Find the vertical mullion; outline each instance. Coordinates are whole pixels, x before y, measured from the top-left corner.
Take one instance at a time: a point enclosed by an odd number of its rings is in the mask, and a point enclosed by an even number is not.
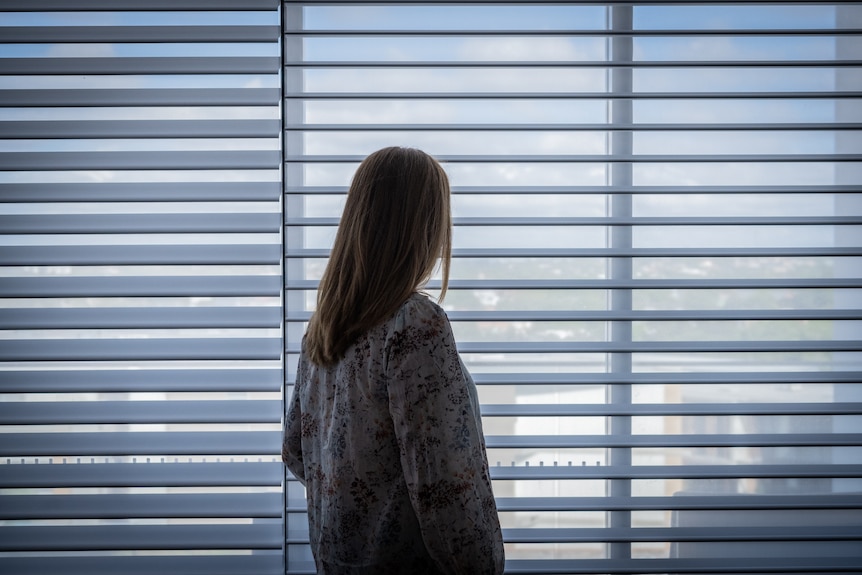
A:
[[[632,93],[632,68],[615,66],[611,69],[609,90],[616,96]],[[610,40],[610,60],[614,63],[631,62],[633,55],[632,38],[628,35],[614,35]],[[615,32],[632,30],[632,5],[613,5],[608,8],[610,29]],[[631,125],[633,118],[632,100],[616,97],[610,101],[610,124],[615,125]],[[632,163],[615,162],[610,164],[610,185],[616,188],[629,188],[633,185]],[[632,131],[614,131],[610,135],[610,154],[629,156],[633,151]],[[628,194],[613,194],[609,201],[611,218],[628,219],[632,217],[632,196]],[[616,225],[609,229],[609,248],[614,249],[627,249],[632,247],[632,226]],[[632,258],[610,257],[610,280],[632,280]],[[617,313],[632,310],[632,293],[630,289],[612,289],[610,293],[610,308]],[[610,353],[609,358],[609,370],[617,376],[632,373],[632,353]],[[609,385],[608,402],[616,406],[632,404],[631,386],[627,384]],[[610,336],[615,343],[632,342],[632,321],[611,321]],[[630,436],[632,432],[631,416],[610,416],[608,420],[608,433],[617,436]],[[630,446],[609,449],[608,463],[615,467],[630,467],[632,462],[632,452]],[[631,479],[609,479],[609,495],[614,498],[629,498],[631,494]],[[627,510],[608,511],[609,528],[631,528],[631,512]],[[631,543],[626,541],[609,543],[609,556],[613,559],[631,559]]]
[[[301,35],[284,33],[302,31],[304,27],[304,5],[282,3],[282,23],[283,61],[300,61],[304,60],[303,39]],[[304,70],[300,67],[282,67],[282,94],[304,92]],[[282,116],[284,124],[294,126],[304,124],[304,99],[282,99]],[[282,131],[283,155],[301,157],[304,152],[303,131]],[[283,185],[287,188],[301,188],[304,184],[304,167],[302,163],[283,163]],[[297,194],[283,194],[283,211],[285,218],[302,217],[305,212],[304,196]],[[304,228],[297,226],[284,226],[283,234],[285,249],[296,250],[304,248]],[[300,281],[304,279],[304,260],[300,258],[284,258],[284,278],[286,282]],[[294,534],[308,529],[305,515],[285,512],[285,527],[286,541]],[[284,309],[286,314],[304,310],[305,293],[301,290],[284,290],[285,305]],[[286,502],[305,499],[304,487],[296,481],[287,482],[287,467],[284,465],[285,481],[284,497]],[[284,342],[285,350],[288,342],[302,341],[303,323],[285,321]],[[298,563],[309,560],[286,544],[284,558],[287,573]],[[289,361],[285,352],[285,383],[296,368],[296,361]],[[284,384],[283,400],[284,420],[292,391]]]
[[[862,36],[835,36],[836,59],[862,60]],[[855,162],[835,164],[835,185],[858,185],[862,180],[862,164]],[[846,26],[862,29],[862,6],[840,6],[835,7],[835,28]],[[862,194],[835,194],[833,211],[834,215],[857,214],[862,212]],[[858,117],[862,109],[862,101],[855,99],[835,101],[835,122],[841,124]],[[835,258],[834,277],[862,277],[862,262],[856,258]],[[833,241],[836,248],[858,246],[859,240],[853,227],[840,225],[833,228]],[[862,301],[856,290],[835,290],[834,305],[839,309],[862,309]],[[835,385],[833,401],[841,403],[862,402],[862,386],[848,385]],[[838,130],[833,132],[835,141],[835,153],[853,153],[855,141],[860,137],[858,132],[845,132]],[[862,87],[862,76],[837,70],[835,76],[835,91],[853,90]],[[855,322],[840,321],[834,323],[833,340],[850,340],[858,338],[860,325]],[[857,492],[862,490],[862,478],[833,478],[831,489],[835,492]],[[852,419],[835,417],[831,428],[834,433],[853,433],[858,431],[858,426]],[[830,447],[832,464],[845,463],[853,458],[854,447]],[[836,363],[841,361],[840,354],[836,354]],[[836,366],[832,369],[842,369],[844,366]]]

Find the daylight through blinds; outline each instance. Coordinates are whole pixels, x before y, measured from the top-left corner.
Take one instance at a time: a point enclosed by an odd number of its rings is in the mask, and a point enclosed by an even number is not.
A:
[[[279,3],[273,0],[73,1],[28,0],[0,2],[0,400],[0,573],[279,573],[283,567],[282,470],[278,455],[282,388],[280,70]]]
[[[445,303],[464,359],[478,384],[510,573],[838,572],[856,569],[862,560],[862,386],[860,382],[862,299],[862,122],[862,7],[852,2],[314,2],[283,3],[285,207],[286,396],[290,394],[299,346],[351,176],[362,157],[388,144],[418,147],[443,160],[453,186],[455,238],[452,282]],[[287,560],[289,573],[312,573],[302,486],[287,478]]]

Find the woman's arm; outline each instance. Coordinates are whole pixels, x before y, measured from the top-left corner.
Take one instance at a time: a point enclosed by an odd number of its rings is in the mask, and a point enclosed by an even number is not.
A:
[[[501,531],[490,480],[478,406],[472,381],[460,361],[448,320],[442,310],[429,302],[415,299],[403,308],[388,339],[387,371],[390,409],[399,446],[402,468],[412,503],[420,524],[425,546],[445,573],[471,575],[503,573],[504,556]]]
[[[305,486],[305,477],[301,441],[301,421],[302,417],[300,403],[300,384],[303,374],[300,366],[297,371],[297,377],[290,404],[284,424],[282,447],[282,459],[289,469],[300,482]]]

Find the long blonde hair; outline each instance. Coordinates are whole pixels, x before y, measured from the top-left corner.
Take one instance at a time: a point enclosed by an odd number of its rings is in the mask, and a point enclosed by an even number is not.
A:
[[[391,317],[406,300],[430,279],[440,258],[443,283],[438,300],[442,301],[448,286],[452,230],[449,183],[445,172],[437,161],[422,151],[410,148],[388,147],[373,153],[361,163],[352,180],[328,264],[319,285],[316,310],[310,320],[306,335],[306,350],[312,363],[325,366],[337,363],[347,348],[369,329]]]

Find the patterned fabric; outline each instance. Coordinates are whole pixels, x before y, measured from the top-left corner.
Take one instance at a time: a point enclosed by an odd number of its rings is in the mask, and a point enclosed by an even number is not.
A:
[[[300,358],[295,388],[285,425],[282,458],[307,490],[310,538],[319,574],[455,574],[474,575],[503,573],[504,556],[501,530],[491,486],[475,386],[459,357],[446,313],[422,294],[414,294],[389,321],[371,330],[350,347],[339,364],[325,369],[311,363],[303,352]]]

